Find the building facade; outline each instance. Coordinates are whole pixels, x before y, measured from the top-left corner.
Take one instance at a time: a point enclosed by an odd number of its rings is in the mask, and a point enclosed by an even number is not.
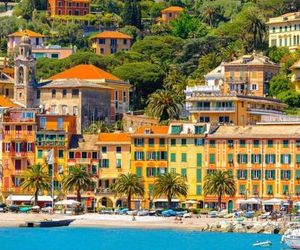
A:
[[[179,15],[185,10],[181,7],[175,6],[171,6],[167,8],[166,8],[161,11],[161,17],[157,19],[158,24],[167,24],[171,22],[173,20],[179,17]]]
[[[49,14],[51,17],[67,15],[83,16],[89,14],[90,12],[90,0],[48,0],[48,10]]]
[[[94,53],[101,55],[109,55],[114,54],[121,51],[128,51],[130,48],[132,44],[132,37],[120,32],[116,31],[104,31],[92,37],[91,39],[93,43],[92,46]]]
[[[293,13],[289,13],[276,17],[272,18],[271,17],[267,23],[269,30],[269,47],[275,46],[278,47],[286,47],[290,49],[291,50],[295,50],[299,48],[300,44],[300,12],[295,12]]]

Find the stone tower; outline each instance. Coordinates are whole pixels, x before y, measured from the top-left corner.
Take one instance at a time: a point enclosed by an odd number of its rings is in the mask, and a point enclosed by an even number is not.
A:
[[[14,72],[15,76],[14,95],[14,101],[19,104],[25,107],[30,108],[34,107],[34,90],[36,67],[36,61],[32,54],[31,43],[30,38],[26,33],[21,39],[18,50],[18,53],[15,58],[15,68]]]

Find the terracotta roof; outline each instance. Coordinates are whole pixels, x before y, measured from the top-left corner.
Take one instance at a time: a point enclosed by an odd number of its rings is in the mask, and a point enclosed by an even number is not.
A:
[[[300,125],[254,125],[252,126],[221,126],[213,133],[206,136],[209,138],[229,138],[227,139],[234,138],[260,138],[258,139],[265,138],[300,138]]]
[[[125,142],[130,143],[131,140],[130,135],[129,133],[100,133],[98,137],[98,138],[97,142],[100,143],[127,143]]]
[[[2,95],[0,95],[0,107],[5,107],[10,108],[21,107],[10,100],[10,99]]]
[[[135,134],[143,134],[147,135],[160,134],[168,134],[168,132],[169,126],[142,126],[137,129]],[[147,134],[146,130],[150,130],[150,132],[151,133]]]
[[[7,36],[12,37],[21,37],[25,35],[28,35],[30,37],[45,37],[45,36],[39,33],[37,33],[33,31],[27,29],[19,31],[13,33]]]
[[[169,12],[181,12],[185,9],[184,8],[176,6],[171,6],[167,8],[166,8],[161,11],[162,13]]]
[[[60,79],[66,79],[75,78],[84,80],[99,79],[103,79],[115,81],[119,81],[121,80],[117,77],[93,65],[88,65],[82,64],[73,67],[55,75],[49,78],[49,79],[53,80]]]
[[[116,31],[106,31],[99,33],[91,38],[105,38],[122,39],[132,39],[132,37],[126,34]]]

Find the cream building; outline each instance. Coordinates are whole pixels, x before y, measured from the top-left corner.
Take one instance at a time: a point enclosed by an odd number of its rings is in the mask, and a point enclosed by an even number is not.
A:
[[[296,50],[300,45],[300,12],[297,12],[293,13],[288,13],[278,17],[270,18],[267,24],[269,28],[269,47],[275,46],[280,47],[287,47],[291,50]]]

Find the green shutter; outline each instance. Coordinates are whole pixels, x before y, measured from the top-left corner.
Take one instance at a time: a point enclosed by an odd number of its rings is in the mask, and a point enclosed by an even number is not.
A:
[[[295,178],[298,179],[300,179],[300,170],[296,170],[295,174]]]
[[[237,170],[237,178],[240,179],[240,170]]]
[[[254,161],[254,154],[251,154],[251,162],[253,165]]]
[[[197,153],[197,167],[202,167],[202,154],[201,153]]]
[[[140,167],[136,167],[136,173],[137,177],[140,177],[138,178],[142,177],[142,168]]]
[[[280,156],[281,160],[282,161],[280,161],[282,165],[284,162],[284,155],[281,154],[281,158]]]
[[[186,162],[187,160],[187,158],[186,153],[182,153],[181,156],[182,159],[181,160],[182,162]]]
[[[258,156],[259,164],[263,163],[262,162],[262,155],[260,153]]]
[[[171,153],[171,162],[176,162],[176,154],[175,153]]]
[[[157,176],[158,175],[159,169],[155,168],[153,168],[153,176]]]
[[[275,176],[276,174],[275,170],[271,170],[271,174],[272,178],[273,179],[277,178]]]
[[[258,177],[260,181],[261,179],[261,170],[258,171]]]
[[[273,164],[277,163],[276,162],[276,156],[277,155],[273,154],[272,155]]]
[[[187,172],[185,168],[182,168],[181,171],[181,175],[182,177],[186,177],[187,176]]]
[[[300,154],[296,154],[296,163],[300,163]]]
[[[201,195],[202,193],[202,189],[201,185],[197,185],[196,188],[196,195]]]
[[[288,162],[290,165],[291,161],[291,155],[289,153],[288,158]]]
[[[38,150],[38,158],[43,158],[43,150]]]
[[[153,184],[149,184],[149,192],[150,198],[153,194]]]
[[[248,163],[248,155],[246,154],[244,154],[245,159],[245,163]]]
[[[240,163],[241,161],[241,154],[238,154],[237,157],[237,162]]]
[[[295,187],[295,191],[296,195],[300,195],[300,185],[296,185]]]
[[[228,163],[233,163],[233,154],[231,153],[229,154],[228,155]]]
[[[272,185],[268,185],[267,188],[267,192],[268,194],[272,194],[273,192],[273,190]]]
[[[281,180],[283,180],[283,173],[284,173],[282,169],[281,171]]]
[[[215,154],[210,154],[209,157],[209,163],[211,164],[215,164]]]
[[[196,169],[196,182],[201,182],[201,169]]]
[[[141,152],[141,159],[144,160],[144,152]]]

